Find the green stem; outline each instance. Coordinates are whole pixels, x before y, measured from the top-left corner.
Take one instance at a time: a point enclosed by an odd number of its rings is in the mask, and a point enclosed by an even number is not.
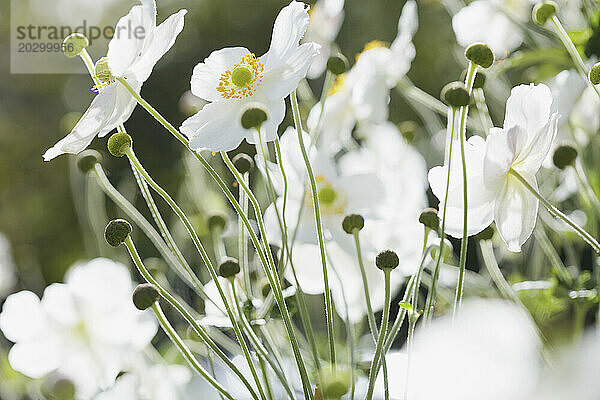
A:
[[[385,353],[382,353],[384,343],[388,330],[388,324],[391,296],[390,279],[391,269],[387,268],[383,270],[385,283],[385,296],[383,314],[374,356],[371,365],[369,375],[369,381],[367,393],[364,400],[372,400],[379,365],[381,357],[385,357]]]
[[[326,320],[328,332],[330,362],[334,367],[336,362],[335,349],[335,341],[333,319],[333,307],[328,275],[324,237],[316,181],[303,139],[303,132],[296,93],[294,90],[290,96],[290,101],[292,105],[294,120],[298,136],[299,143],[309,179],[311,189],[315,219],[320,251],[324,283],[324,291],[326,314]]]
[[[466,267],[466,263],[468,242],[468,207],[467,168],[465,152],[466,138],[466,120],[468,115],[469,105],[460,108],[460,129],[459,133],[460,137],[461,147],[462,176],[463,180],[463,232],[461,242],[461,246],[459,264],[459,273],[453,310],[453,319],[462,302],[464,288],[464,279]],[[470,95],[471,94],[477,70],[477,65],[469,61],[469,65],[465,85]]]
[[[332,85],[335,79],[335,75],[328,70],[327,70],[323,87],[321,94],[320,103],[320,112],[318,120],[314,130],[310,132],[312,141],[316,146],[320,137],[321,132],[324,119],[325,108],[325,104],[329,94]]]
[[[238,257],[243,269],[244,285],[245,291],[249,297],[252,297],[252,285],[250,277],[250,268],[247,245],[247,236],[240,216],[238,216]],[[247,197],[243,191],[239,191],[239,202],[244,213],[247,214],[248,210],[248,202]],[[246,184],[249,184],[249,173],[247,172],[243,174],[242,178]]]
[[[592,88],[600,98],[600,92],[597,87],[590,82],[584,61],[578,51],[562,24],[556,15],[553,15],[551,19],[550,19],[555,28],[557,35],[560,39],[563,44],[571,57],[578,71],[588,86]]]
[[[425,322],[429,322],[432,318],[437,282],[439,278],[439,273],[441,261],[443,256],[445,241],[445,232],[446,218],[447,204],[451,174],[451,160],[454,138],[455,112],[452,108],[448,108],[448,124],[447,153],[445,156],[447,168],[447,177],[444,197],[440,200],[442,204],[442,213],[440,237],[440,244],[431,284],[426,301],[424,312],[425,314]]]
[[[177,347],[182,355],[194,370],[210,384],[214,388],[227,399],[234,400],[236,399],[230,395],[226,389],[219,384],[199,363],[168,321],[157,302],[151,307],[162,328],[170,339]]]
[[[207,268],[224,304],[226,312],[232,324],[233,329],[240,345],[254,379],[258,387],[261,398],[265,399],[265,395],[262,389],[258,375],[237,320],[234,315],[228,303],[222,287],[219,281],[217,273],[193,226],[183,211],[167,192],[157,183],[152,178],[142,165],[135,155],[131,147],[126,152],[127,157],[138,172],[150,186],[154,190],[163,198],[179,218],[186,228],[195,246]]]
[[[493,126],[493,122],[490,116],[488,107],[486,102],[485,95],[483,88],[478,88],[473,90],[473,95],[480,120],[483,130],[486,136]]]
[[[511,168],[508,173],[513,175],[545,206],[552,215],[560,219],[573,229],[586,243],[592,247],[597,254],[600,254],[600,244],[586,231],[569,218],[563,213],[550,203],[532,186],[517,172]]]

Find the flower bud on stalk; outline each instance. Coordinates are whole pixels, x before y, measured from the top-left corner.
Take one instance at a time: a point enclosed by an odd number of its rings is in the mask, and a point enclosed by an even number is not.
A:
[[[94,168],[96,164],[102,160],[102,157],[100,153],[94,150],[85,150],[78,155],[77,160],[77,165],[81,172],[85,174]]]
[[[593,85],[596,85],[600,84],[600,62],[594,65],[591,69],[589,73],[589,77],[590,81]]]
[[[157,289],[154,285],[147,283],[141,284],[136,287],[133,293],[132,298],[134,305],[138,310],[143,311],[149,308],[157,302],[159,298],[159,293]]]
[[[65,377],[61,376],[54,375],[46,379],[41,388],[42,394],[46,397],[50,399],[61,400],[71,400],[75,399],[76,392],[76,388],[73,382],[69,379]]]
[[[349,66],[348,59],[342,54],[340,53],[333,56],[329,57],[327,64],[327,68],[331,73],[335,75],[339,75],[343,74],[348,70]]]
[[[128,149],[132,147],[132,140],[131,136],[126,133],[122,132],[117,132],[110,137],[107,144],[108,149],[111,155],[118,157],[123,157],[126,153]]]
[[[225,228],[227,223],[227,219],[226,215],[222,213],[217,212],[208,216],[207,223],[208,226],[211,231],[216,229],[217,230],[224,231]]]
[[[234,157],[232,161],[237,170],[242,174],[249,172],[254,168],[254,162],[252,158],[247,154],[243,153],[239,153]]]
[[[553,1],[541,1],[534,6],[532,13],[532,18],[534,22],[541,26],[545,25],[547,21],[555,15],[558,9],[558,5]]]
[[[254,128],[259,129],[264,122],[268,119],[267,113],[262,109],[257,107],[253,107],[246,110],[243,114],[241,118],[241,124],[243,128],[248,129]]]
[[[377,267],[382,270],[392,270],[396,268],[399,264],[399,259],[397,253],[392,250],[384,250],[379,253],[376,258],[375,262]]]
[[[70,58],[74,58],[81,54],[81,52],[90,44],[86,36],[80,33],[73,33],[65,38],[63,42],[63,51],[66,57]]]
[[[349,234],[353,234],[361,230],[364,226],[364,219],[361,215],[357,214],[350,214],[344,217],[342,224],[342,227],[345,232]]]
[[[492,51],[488,45],[481,42],[471,44],[465,51],[465,56],[470,62],[483,68],[488,68],[492,66],[494,61],[494,55]]]
[[[441,93],[441,97],[447,105],[453,108],[457,108],[467,106],[470,101],[470,96],[468,91],[463,82],[450,82],[443,88]]]
[[[565,144],[558,147],[555,151],[553,155],[553,162],[556,167],[562,170],[569,166],[573,166],[576,159],[578,155],[578,152],[573,146]]]
[[[123,243],[128,238],[132,231],[132,227],[129,222],[123,219],[116,219],[109,222],[105,230],[104,237],[110,246],[117,247]]]
[[[218,268],[219,276],[229,279],[233,279],[240,271],[240,266],[237,259],[229,257],[222,261]]]
[[[427,208],[422,211],[419,217],[419,222],[428,228],[434,231],[438,230],[440,221],[437,210],[433,208]]]
[[[346,394],[349,390],[351,382],[351,378],[350,374],[347,370],[340,367],[335,368],[327,367],[320,370],[320,380],[322,384],[319,391],[322,399],[325,400],[335,400],[339,399]]]
[[[419,128],[418,124],[413,121],[407,120],[409,121],[404,121],[398,124],[398,128],[401,134],[408,144],[413,142],[417,136],[417,132]]]

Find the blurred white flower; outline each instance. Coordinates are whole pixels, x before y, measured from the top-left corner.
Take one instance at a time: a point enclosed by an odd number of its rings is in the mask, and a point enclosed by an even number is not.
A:
[[[527,399],[536,386],[542,367],[542,363],[539,351],[541,345],[531,318],[520,308],[512,303],[499,300],[469,299],[463,305],[454,321],[448,316],[437,319],[427,326],[417,330],[409,369],[408,392],[409,398],[417,400],[422,399],[472,400],[487,399],[492,400]],[[400,374],[390,370],[390,375],[395,380],[403,379],[405,375],[399,363]]]
[[[249,143],[255,143],[255,131],[244,129],[241,124],[241,116],[248,108],[257,106],[267,111],[268,119],[263,125],[261,131],[263,140],[270,141],[275,139],[278,127],[285,115],[285,97],[295,90],[300,80],[305,77],[313,58],[318,54],[319,46],[314,43],[298,44],[310,23],[306,5],[302,2],[292,1],[289,5],[283,8],[278,15],[274,25],[270,47],[266,54],[258,58],[246,48],[240,47],[225,48],[212,53],[201,63],[196,66],[191,81],[191,90],[194,95],[211,102],[196,114],[185,121],[180,129],[190,140],[190,146],[196,150],[227,151],[235,149],[245,137]]]
[[[136,105],[136,101],[131,94],[116,78],[125,78],[138,94],[143,84],[148,78],[159,59],[171,48],[184,25],[184,17],[187,11],[182,10],[172,15],[160,25],[156,27],[156,0],[142,0],[142,4],[133,7],[129,13],[120,19],[115,29],[115,36],[109,43],[106,64],[108,69],[102,76],[98,76],[101,82],[101,87],[95,87],[99,93],[94,99],[86,112],[68,135],[46,151],[43,157],[46,162],[64,153],[77,154],[86,148],[96,136],[103,137],[129,119]]]
[[[321,145],[328,151],[335,152],[346,145],[350,139],[352,131],[357,122],[364,124],[375,124],[384,123],[388,116],[389,91],[402,79],[409,70],[416,53],[412,40],[418,26],[417,7],[415,1],[409,1],[405,4],[399,19],[397,35],[389,48],[382,41],[373,41],[367,44],[364,50],[359,55],[355,64],[348,73],[338,76],[325,103],[320,139]],[[317,103],[312,109],[308,119],[308,127],[312,130],[316,128],[321,112],[321,104]]]
[[[484,229],[493,221],[510,251],[519,252],[523,243],[528,239],[536,223],[539,200],[509,171],[513,170],[522,176],[533,188],[537,189],[536,174],[550,150],[557,131],[558,113],[551,114],[552,96],[549,88],[545,84],[537,85],[521,85],[512,89],[511,94],[507,102],[504,128],[492,128],[485,142],[478,136],[470,138],[465,149],[468,181],[468,232],[470,236]],[[461,238],[463,222],[463,188],[462,165],[458,140],[454,145],[447,215],[447,234]],[[442,202],[444,197],[447,175],[447,166],[432,168],[429,173],[429,182],[436,197]]]
[[[4,235],[0,233],[0,299],[4,297],[14,285],[16,280],[15,273],[16,268],[15,267],[11,252],[11,248],[10,244],[8,240]]]
[[[328,59],[331,53],[331,47],[337,36],[342,25],[344,17],[344,0],[320,0],[310,9],[310,22],[303,41],[316,43],[321,46],[319,54],[313,60],[312,64],[309,69],[307,75],[308,78],[316,78],[322,74],[325,70]]]
[[[520,46],[523,39],[523,33],[521,28],[516,22],[528,22],[534,0],[476,0],[460,10],[452,19],[452,24],[458,43],[465,47],[475,42],[483,42],[489,45],[493,52],[499,57],[503,57]]]
[[[107,259],[99,258],[83,264],[74,265],[68,272],[64,284],[54,283],[47,287],[41,300],[32,292],[22,291],[8,297],[0,314],[0,327],[6,338],[15,343],[9,353],[9,362],[14,369],[32,378],[40,378],[53,371],[69,378],[75,383],[79,398],[90,398],[97,390],[110,387],[120,371],[124,370],[139,351],[149,344],[158,329],[152,315],[137,310],[130,299],[134,286],[127,267]]]

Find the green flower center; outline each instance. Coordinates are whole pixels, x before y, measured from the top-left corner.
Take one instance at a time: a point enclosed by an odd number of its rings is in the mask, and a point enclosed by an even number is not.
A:
[[[324,204],[325,205],[330,205],[334,203],[337,198],[337,194],[333,188],[331,186],[327,185],[319,189],[318,196],[320,203]]]
[[[251,82],[253,78],[253,74],[248,68],[244,67],[238,67],[233,70],[232,75],[232,81],[236,86],[241,88],[244,87]]]

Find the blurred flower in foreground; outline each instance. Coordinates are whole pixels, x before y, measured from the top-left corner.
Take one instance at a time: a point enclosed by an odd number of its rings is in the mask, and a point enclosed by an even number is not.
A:
[[[330,91],[325,104],[320,137],[322,145],[327,151],[336,152],[350,141],[352,131],[356,124],[379,123],[386,122],[388,115],[389,91],[400,81],[409,70],[416,53],[412,40],[418,26],[417,7],[415,1],[409,1],[405,4],[399,19],[397,35],[389,48],[383,42],[373,41],[367,44],[363,52],[358,55],[356,63],[347,73],[338,76]],[[308,126],[311,130],[315,129],[320,118],[321,110],[321,103],[317,103],[311,111],[308,120]]]
[[[465,150],[468,182],[468,235],[477,234],[495,221],[497,229],[510,251],[519,252],[523,243],[528,239],[536,223],[539,201],[511,171],[515,171],[537,190],[537,181],[535,176],[550,150],[557,131],[558,113],[551,114],[552,96],[549,88],[544,84],[532,85],[514,87],[507,102],[504,128],[492,128],[485,142],[480,138],[475,136],[469,139]],[[463,188],[462,165],[458,142],[451,161],[452,172],[448,197],[447,226],[447,233],[455,237],[461,237],[463,224]],[[439,200],[443,201],[447,177],[447,166],[430,169],[429,181],[434,193]]]
[[[194,95],[211,102],[196,114],[184,121],[181,130],[190,140],[190,146],[196,150],[227,151],[235,149],[244,138],[250,143],[255,143],[254,130],[244,129],[241,123],[241,117],[248,108],[258,107],[266,111],[268,119],[263,125],[261,130],[263,141],[273,141],[277,135],[277,128],[285,116],[285,99],[297,86],[300,80],[305,77],[313,58],[318,54],[319,46],[314,43],[299,44],[309,24],[309,18],[306,4],[294,1],[282,9],[276,19],[273,30],[271,44],[267,53],[258,58],[246,48],[240,47],[225,48],[212,53],[201,63],[196,66],[191,81],[191,90]]]
[[[303,42],[314,42],[321,46],[319,54],[314,59],[307,74],[308,78],[316,78],[322,74],[326,67],[327,61],[331,53],[331,47],[337,36],[342,25],[344,17],[344,0],[320,0],[310,9],[310,22]]]
[[[409,398],[417,400],[422,399],[473,400],[486,399],[490,400],[527,399],[536,386],[542,366],[539,350],[541,345],[530,317],[519,307],[511,303],[499,300],[488,300],[479,299],[466,301],[454,321],[449,315],[435,320],[428,326],[417,330],[409,370],[408,390]],[[399,379],[406,374],[399,363],[400,372],[389,370],[390,375]]]
[[[137,103],[130,93],[116,78],[124,78],[135,91],[139,93],[143,84],[149,77],[156,63],[172,46],[176,38],[183,28],[186,10],[182,10],[171,16],[160,25],[156,27],[156,0],[142,0],[142,5],[134,6],[128,14],[119,20],[115,30],[115,37],[110,41],[107,57],[100,60],[96,65],[96,77],[100,83],[95,89],[99,93],[72,131],[44,154],[44,160],[48,161],[64,153],[76,154],[85,149],[97,135],[104,136],[129,119]]]
[[[84,264],[75,265],[68,271],[64,284],[55,283],[47,287],[41,300],[31,291],[22,291],[8,297],[0,314],[0,327],[6,338],[15,343],[9,353],[9,362],[14,369],[32,378],[40,378],[54,371],[74,381],[80,398],[88,398],[99,389],[110,387],[121,370],[125,370],[139,351],[149,344],[158,329],[152,315],[136,310],[130,298],[134,287],[127,266],[100,257]]]
[[[523,32],[517,23],[526,23],[530,17],[532,5],[536,0],[476,0],[460,10],[452,19],[452,24],[458,43],[465,47],[475,42],[483,42],[489,45],[492,50],[498,57],[502,57],[519,47],[523,39]]]
[[[4,235],[0,234],[0,299],[4,297],[12,287],[15,283],[15,266],[12,257],[11,252],[11,248],[10,244],[7,239]]]

